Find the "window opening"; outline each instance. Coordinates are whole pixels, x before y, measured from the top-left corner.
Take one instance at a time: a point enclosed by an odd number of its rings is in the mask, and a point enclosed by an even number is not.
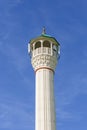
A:
[[[57,48],[54,44],[53,46],[53,50],[56,51],[57,51]]]
[[[41,47],[41,42],[39,40],[37,43],[36,41],[35,48],[36,49]]]
[[[50,42],[48,41],[44,41],[43,43],[43,47],[49,47],[50,49]]]

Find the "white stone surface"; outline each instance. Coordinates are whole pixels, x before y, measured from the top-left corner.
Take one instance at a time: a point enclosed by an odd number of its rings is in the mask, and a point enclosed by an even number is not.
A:
[[[35,72],[36,72],[36,78],[35,76],[36,84],[35,82],[36,87],[35,94],[35,130],[56,130],[55,125],[56,127],[55,116],[55,109],[54,92],[54,74],[55,68],[57,63],[58,55],[57,51],[54,51],[52,47],[52,45],[51,44],[51,48],[46,47],[42,47],[35,49],[31,52],[31,62]]]
[[[35,69],[33,70],[37,70],[38,68],[45,67],[52,69],[54,72],[57,62],[57,57],[55,57],[50,55],[44,54],[40,54],[42,55],[37,55],[34,57],[32,57],[32,60],[31,60],[33,68]]]
[[[36,102],[35,100],[36,105],[34,106],[36,106],[35,111],[35,130],[55,130],[55,107],[54,103],[55,105],[54,98],[54,87],[53,82],[54,84],[53,78],[54,76],[52,75],[54,75],[52,71],[48,69],[41,69],[37,71],[36,74],[36,93],[35,98]]]

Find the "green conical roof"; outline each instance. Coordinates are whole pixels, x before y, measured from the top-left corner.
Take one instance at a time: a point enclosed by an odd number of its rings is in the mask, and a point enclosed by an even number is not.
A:
[[[53,37],[51,37],[51,36],[44,33],[42,34],[41,35],[41,36],[35,38],[30,40],[30,44],[34,44],[33,43],[38,41],[41,40],[47,40],[53,42],[57,47],[59,44],[59,42]]]

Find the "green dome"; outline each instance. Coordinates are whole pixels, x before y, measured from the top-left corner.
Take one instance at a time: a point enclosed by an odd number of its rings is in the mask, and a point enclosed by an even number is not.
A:
[[[30,44],[34,44],[33,43],[38,41],[41,40],[47,40],[53,42],[56,46],[60,45],[58,41],[53,37],[51,37],[51,36],[46,34],[42,34],[42,35],[36,38],[30,40]]]

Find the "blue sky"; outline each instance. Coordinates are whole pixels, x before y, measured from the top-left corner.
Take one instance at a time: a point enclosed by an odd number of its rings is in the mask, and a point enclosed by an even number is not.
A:
[[[55,77],[54,75],[56,110],[56,122],[57,130],[87,130],[87,1],[85,0],[42,0],[32,1],[28,0],[0,0],[0,62],[0,121],[0,130],[34,130],[35,125],[34,124],[34,115],[35,82],[34,72],[31,65],[29,56],[27,50],[28,41],[31,39],[40,35],[42,31],[42,27],[45,26],[48,34],[54,36],[58,40],[61,45],[61,56],[58,64],[56,68]]]

